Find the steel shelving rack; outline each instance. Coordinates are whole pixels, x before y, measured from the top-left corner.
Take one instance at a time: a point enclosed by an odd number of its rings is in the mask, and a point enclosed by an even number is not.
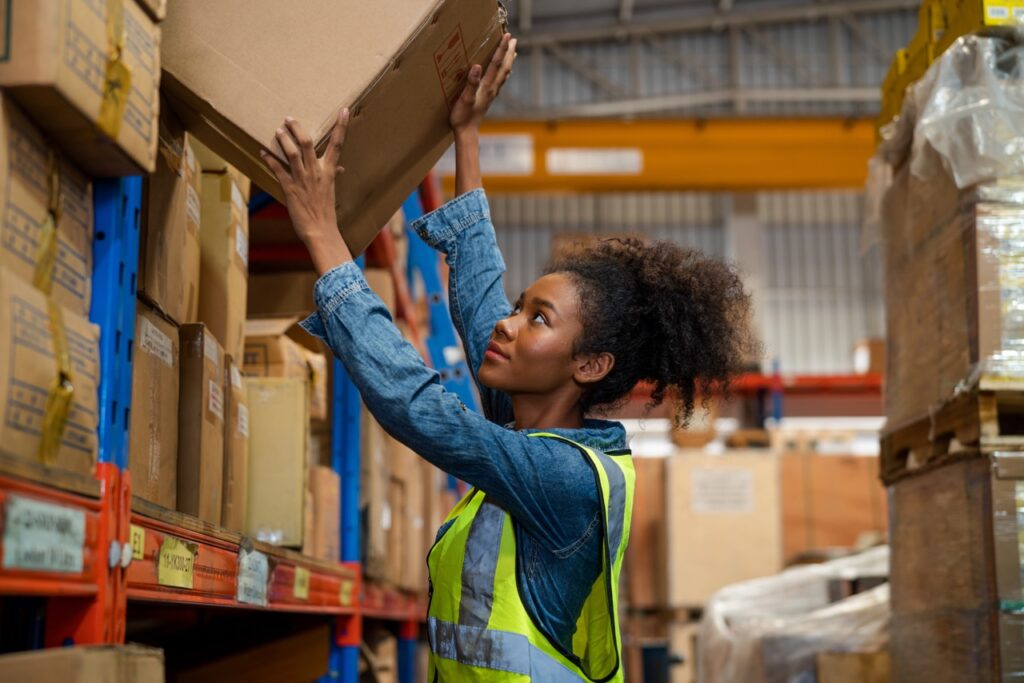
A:
[[[0,518],[4,532],[25,509],[53,521],[63,532],[36,539],[35,551],[60,554],[66,561],[60,570],[31,568],[5,557],[4,543],[0,541],[0,597],[22,596],[45,599],[45,623],[34,645],[38,647],[124,643],[129,609],[133,603],[227,608],[322,615],[333,622],[328,681],[357,682],[363,618],[398,622],[398,674],[403,683],[415,680],[415,653],[426,606],[424,599],[363,581],[360,560],[360,398],[339,361],[335,360],[332,393],[332,464],[342,480],[340,562],[327,562],[257,542],[182,514],[173,513],[132,498],[127,459],[142,185],[142,177],[128,177],[94,182],[93,298],[89,319],[100,327],[99,448],[95,479],[67,476],[34,463],[0,455]],[[183,553],[188,571],[161,572],[161,563]]]

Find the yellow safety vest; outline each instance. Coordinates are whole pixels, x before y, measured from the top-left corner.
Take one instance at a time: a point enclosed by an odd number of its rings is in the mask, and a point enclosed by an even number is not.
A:
[[[629,451],[606,455],[554,434],[534,433],[531,437],[556,438],[576,446],[592,467],[604,507],[602,570],[582,608],[573,639],[571,652],[541,631],[526,610],[517,584],[515,535],[511,515],[487,500],[486,494],[473,488],[455,507],[446,519],[453,521],[431,548],[428,558],[431,592],[427,629],[431,652],[428,681],[451,683],[467,681],[506,682],[537,681],[550,682],[587,680],[599,683],[624,680],[618,619],[618,586],[624,552],[628,541],[633,499],[635,474]]]

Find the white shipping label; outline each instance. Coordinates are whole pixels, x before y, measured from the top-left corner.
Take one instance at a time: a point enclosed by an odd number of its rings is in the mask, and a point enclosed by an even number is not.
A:
[[[221,361],[220,356],[220,350],[215,340],[208,334],[204,334],[204,354],[215,366],[218,374],[219,374]]]
[[[40,570],[67,573],[80,573],[83,569],[83,545],[85,541],[86,516],[84,511],[43,502],[10,494],[6,502],[3,538],[3,569]]]
[[[188,219],[198,227],[201,221],[201,208],[199,195],[192,185],[188,185],[186,196],[186,211]]]
[[[238,424],[237,428],[239,434],[245,438],[249,438],[249,412],[247,406],[242,404],[238,404]]]
[[[232,386],[236,389],[241,390],[243,387],[241,374],[236,365],[230,365],[230,374]]]
[[[245,269],[248,270],[248,257],[249,253],[248,236],[241,226],[236,226],[235,244],[237,253]]]
[[[269,572],[269,564],[267,556],[258,551],[248,551],[243,548],[240,552],[238,561],[237,592],[236,599],[242,603],[260,606],[267,606],[267,591]]]
[[[232,181],[231,189],[232,201],[238,209],[241,215],[245,215],[247,212],[247,208],[242,194],[237,184]]]
[[[223,420],[223,412],[224,408],[223,391],[219,384],[213,380],[209,380],[209,411],[220,420]]]
[[[143,318],[141,326],[141,338],[137,341],[140,349],[159,359],[169,368],[174,368],[174,356],[172,340],[147,319]]]
[[[691,477],[691,505],[694,512],[703,514],[726,513],[751,513],[754,509],[754,478],[751,470],[694,470]]]

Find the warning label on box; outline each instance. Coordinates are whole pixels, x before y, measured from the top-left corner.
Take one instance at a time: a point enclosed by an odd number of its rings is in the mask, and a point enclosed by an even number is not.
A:
[[[468,57],[463,40],[461,26],[457,26],[441,47],[434,54],[434,61],[441,87],[447,104],[450,109],[462,91],[469,66]]]
[[[754,508],[754,484],[753,473],[749,470],[696,470],[692,473],[691,486],[691,505],[694,512],[703,514],[724,513],[751,513]]]

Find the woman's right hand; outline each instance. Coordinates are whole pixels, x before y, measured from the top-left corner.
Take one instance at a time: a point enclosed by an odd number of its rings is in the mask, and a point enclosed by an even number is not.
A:
[[[479,64],[472,66],[468,75],[466,86],[451,110],[449,122],[456,136],[467,130],[477,129],[500,90],[511,74],[512,66],[516,56],[516,39],[506,32],[497,47],[485,73]]]

